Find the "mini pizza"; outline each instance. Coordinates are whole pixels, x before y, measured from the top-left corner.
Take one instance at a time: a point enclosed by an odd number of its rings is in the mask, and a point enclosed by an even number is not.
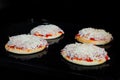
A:
[[[84,28],[81,30],[79,30],[78,34],[75,35],[75,39],[79,42],[86,43],[91,43],[95,45],[104,45],[110,42],[111,42],[111,41],[113,38],[111,34],[110,33],[105,31],[106,30],[101,29],[89,28]]]
[[[7,51],[18,54],[30,54],[38,52],[43,50],[48,47],[48,42],[45,40],[40,38],[33,35],[21,34],[22,35],[17,35],[9,37],[9,41],[6,43],[5,48]]]
[[[53,39],[59,37],[64,34],[64,31],[62,29],[55,25],[51,24],[48,24],[44,25],[40,25],[32,29],[30,33],[33,35],[37,36],[44,39]]]
[[[61,54],[65,60],[66,60],[73,63],[80,65],[90,66],[97,65],[104,63],[108,60],[110,60],[110,58],[107,54],[107,53],[104,48],[101,48],[92,44],[83,43],[85,44],[78,43],[74,43],[76,44],[73,43],[72,44],[68,44],[61,50]]]

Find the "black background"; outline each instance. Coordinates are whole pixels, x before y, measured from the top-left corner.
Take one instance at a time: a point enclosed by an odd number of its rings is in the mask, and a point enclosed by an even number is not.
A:
[[[111,23],[113,20],[113,16],[114,18],[117,13],[114,11],[117,9],[116,5],[118,4],[113,4],[115,3],[111,1],[107,2],[97,1],[99,2],[93,2],[89,1],[85,2],[80,1],[66,0],[59,0],[55,1],[53,0],[47,1],[49,0],[43,0],[39,1],[35,0],[28,1],[22,0],[16,0],[18,1],[12,0],[6,0],[3,2],[4,1],[0,1],[2,2],[4,6],[2,7],[1,8],[1,17],[4,17],[1,20],[4,20],[5,17],[5,22],[7,17],[8,22],[9,21],[11,21],[11,19],[16,21],[16,19],[21,20],[22,17],[22,20],[25,19],[33,17],[44,18],[50,18],[54,19],[63,20],[81,23],[87,22],[92,23]]]
[[[119,79],[119,49],[119,39],[120,41],[119,34],[119,30],[117,25],[116,27],[114,22],[116,15],[115,7],[113,2],[100,2],[102,1],[96,2],[89,2],[91,1],[86,2],[69,0],[63,0],[65,1],[60,0],[52,1],[43,0],[39,1],[35,0],[28,1],[16,0],[1,0],[0,3],[1,4],[0,9],[0,35],[2,39],[0,39],[1,44],[0,53],[1,61],[0,71],[3,75],[7,76],[12,74],[18,77],[22,79],[25,77],[33,77],[31,76],[38,78],[53,78],[57,79],[62,78],[67,78],[76,79],[77,77],[82,80],[85,79],[85,80],[89,79],[97,80],[108,79],[110,80]],[[92,26],[98,28],[103,28],[112,33],[114,38],[113,42],[109,44],[113,45],[108,50],[108,51],[112,59],[108,63],[111,65],[108,67],[97,69],[93,67],[93,69],[86,68],[75,65],[72,68],[67,65],[64,61],[65,60],[61,61],[61,58],[59,54],[60,49],[64,47],[67,43],[70,43],[75,42],[74,37],[78,30],[84,27],[89,27],[87,26]],[[36,26],[36,25],[44,23],[44,22],[51,23],[55,24],[61,27],[65,32],[64,38],[58,43],[55,44],[50,46],[48,52],[47,56],[44,56],[39,62],[39,59],[34,59],[26,61],[17,60],[13,58],[8,57],[4,49],[4,45],[7,41],[8,40],[8,36],[11,36],[16,34],[29,33],[30,29]],[[20,76],[16,74],[21,74],[21,78]],[[83,68],[83,70],[79,70],[79,68],[81,69]],[[12,75],[10,78],[14,78]],[[49,60],[48,62],[45,60]],[[30,74],[28,75],[25,74]]]

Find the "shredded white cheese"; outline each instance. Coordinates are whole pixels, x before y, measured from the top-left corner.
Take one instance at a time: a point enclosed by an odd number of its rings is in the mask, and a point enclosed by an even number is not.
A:
[[[81,31],[80,29],[78,35],[79,33],[81,37],[85,37],[87,39],[94,38],[96,40],[109,40],[113,38],[111,34],[110,33],[105,31],[106,30],[101,29],[97,29],[93,28],[89,27],[91,28],[83,28]]]
[[[92,44],[88,44],[84,43],[84,44],[79,43],[75,43],[75,45],[73,42],[72,44],[68,44],[61,50],[67,54],[64,54],[65,56],[69,56],[70,58],[79,57],[77,58],[82,58],[82,60],[84,60],[88,58],[90,58],[92,60],[98,60],[105,59],[105,57],[107,54],[107,53],[104,48],[101,48],[96,46]]]
[[[59,32],[60,30],[63,34],[65,32],[60,28],[57,26],[53,24],[49,24],[47,25],[40,25],[36,27],[31,30],[31,34],[33,34],[37,32],[40,34],[43,34],[41,35],[46,36],[46,34],[53,34],[53,35]]]
[[[10,46],[14,46],[19,48],[28,49],[32,49],[36,48],[40,46],[47,46],[48,44],[46,40],[39,38],[33,35],[28,35],[30,34],[26,35],[28,34],[20,34],[22,35],[18,35],[9,37],[9,40],[7,44]]]

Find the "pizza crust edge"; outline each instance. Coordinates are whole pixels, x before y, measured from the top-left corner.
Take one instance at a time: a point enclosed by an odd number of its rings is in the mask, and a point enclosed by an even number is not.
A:
[[[102,41],[104,40],[98,40],[100,41],[96,40],[98,41],[94,40],[87,40],[86,38],[78,36],[75,36],[75,38],[78,42],[87,43],[91,43],[95,45],[103,45],[107,44],[112,40],[106,40]]]
[[[43,50],[47,47],[45,46],[41,46],[40,48],[30,49],[23,49],[25,50],[15,48],[11,48],[7,45],[9,44],[6,44],[5,47],[6,50],[13,53],[18,54],[32,54]]]
[[[66,60],[73,63],[80,65],[89,66],[93,66],[102,64],[106,62],[106,59],[103,59],[99,61],[95,60],[94,60],[91,62],[80,60],[72,59],[72,60],[65,56],[64,54],[67,54],[65,52],[61,52],[61,54],[65,60]]]

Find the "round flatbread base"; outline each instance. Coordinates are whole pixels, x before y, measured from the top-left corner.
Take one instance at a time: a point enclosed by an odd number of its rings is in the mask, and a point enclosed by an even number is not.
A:
[[[54,39],[59,37],[63,35],[63,33],[55,33],[57,34],[52,34],[52,36],[46,36],[48,37],[44,36],[37,36],[44,39]],[[36,35],[35,34],[35,36],[36,36]]]
[[[104,40],[106,41],[101,40],[97,41],[93,40],[88,40],[83,37],[77,36],[75,36],[75,39],[79,42],[86,43],[90,43],[96,45],[104,45],[110,42],[110,40]]]
[[[63,52],[62,55],[64,59],[65,59],[70,62],[80,65],[86,66],[90,66],[99,65],[105,63],[107,61],[104,59],[99,61],[95,60],[91,62],[80,60],[72,59],[72,60],[67,57],[64,55],[63,54],[66,54],[64,53]]]
[[[5,48],[6,50],[13,53],[18,54],[32,54],[43,50],[47,47],[45,46],[41,46],[40,48],[30,49],[21,49],[13,48],[9,47],[6,43]]]

